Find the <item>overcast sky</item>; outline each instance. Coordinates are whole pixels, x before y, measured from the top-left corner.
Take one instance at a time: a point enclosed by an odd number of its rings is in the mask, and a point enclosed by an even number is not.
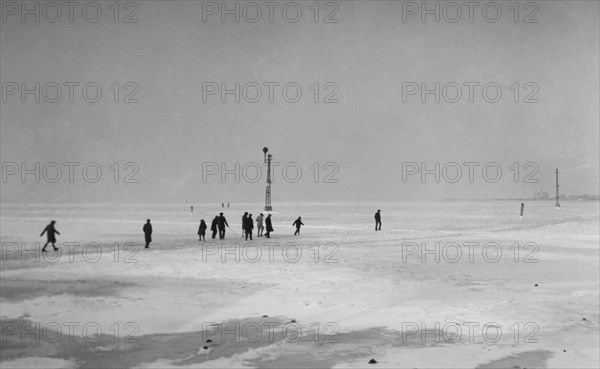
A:
[[[599,157],[599,3],[596,1],[521,2],[516,24],[513,2],[497,2],[503,13],[494,24],[496,7],[487,8],[488,21],[482,16],[483,3],[473,10],[473,22],[469,22],[469,8],[462,6],[462,17],[452,24],[457,11],[440,3],[440,23],[434,21],[434,15],[428,15],[423,24],[418,8],[397,1],[340,1],[320,4],[317,24],[313,2],[297,2],[287,7],[287,20],[281,15],[285,2],[274,8],[273,22],[268,22],[268,6],[259,1],[263,16],[255,24],[244,19],[256,17],[256,9],[240,3],[240,23],[229,14],[223,23],[219,9],[199,1],[136,1],[138,9],[122,3],[116,24],[113,2],[96,2],[103,11],[97,23],[82,18],[83,4],[73,10],[73,22],[68,21],[68,7],[62,6],[62,18],[51,24],[45,18],[57,18],[56,10],[41,3],[39,24],[28,14],[24,23],[18,10],[4,2],[0,27],[2,202],[263,202],[266,169],[256,183],[229,174],[221,184],[220,174],[203,177],[203,169],[214,169],[209,163],[224,163],[232,170],[238,161],[242,169],[249,162],[263,163],[262,148],[267,145],[276,162],[273,201],[358,201],[437,200],[447,198],[484,198],[528,197],[542,188],[554,195],[554,168],[561,170],[561,191],[566,194],[598,194]],[[425,163],[428,169],[458,162],[464,171],[455,184],[449,181],[455,177],[455,167],[447,166],[438,184],[432,173],[422,183],[420,175],[408,175],[403,182],[403,163]],[[436,103],[434,95],[402,95],[410,82],[432,89],[440,82],[440,103]],[[240,82],[240,103],[233,94],[223,104],[220,92],[204,96],[202,92],[225,83],[228,89]],[[82,86],[94,81],[102,90],[102,98],[93,104],[82,98]],[[12,163],[25,163],[31,170],[38,161],[41,169],[39,184],[33,174],[22,180]],[[282,95],[283,85],[293,82],[303,90],[298,102],[287,102]],[[102,169],[102,176],[95,184],[82,177],[82,167],[94,162]],[[483,98],[482,85],[500,86],[502,95],[495,104]],[[22,82],[31,90],[38,81],[42,90],[38,104],[34,95],[25,95],[26,103],[20,102]],[[480,171],[489,162],[488,179],[495,177],[495,166],[503,169],[501,179],[489,184]],[[476,162],[472,184],[464,162]],[[56,103],[48,102],[56,96],[54,84],[62,85],[62,95]],[[55,168],[47,163],[59,163],[63,174],[55,184]],[[80,163],[69,183],[68,162]],[[67,82],[77,82],[71,103]],[[283,165],[296,162],[288,167],[289,182],[282,178]],[[94,5],[86,8],[88,19],[96,18]],[[472,102],[469,102],[469,82],[476,82]],[[295,165],[302,169],[302,176],[295,184]],[[280,85],[273,85],[273,102],[269,101],[269,81]],[[454,103],[457,85],[462,87],[462,97]],[[124,183],[127,174],[139,170],[130,177],[139,183]],[[255,86],[262,86],[258,102],[246,102],[257,97]],[[295,88],[288,89],[287,99],[294,99]],[[303,11],[296,23],[295,4]],[[138,23],[122,23],[127,14]],[[89,165],[88,180],[95,176],[95,169]],[[487,99],[495,98],[495,89],[488,89]],[[529,173],[538,183],[524,183]],[[115,162],[121,167],[115,184]],[[324,183],[328,173],[337,183]],[[320,102],[314,103],[317,81]],[[515,183],[515,162],[521,168]],[[115,104],[115,81],[120,92]],[[94,90],[89,88],[87,98],[94,98]],[[247,175],[256,177],[250,164]],[[123,99],[137,99],[137,103],[125,103]],[[320,170],[315,184],[317,162]]]

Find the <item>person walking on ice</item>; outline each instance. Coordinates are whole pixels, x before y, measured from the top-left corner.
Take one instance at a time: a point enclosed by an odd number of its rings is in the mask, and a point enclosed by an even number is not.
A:
[[[524,203],[521,203],[520,212],[520,217],[523,217],[524,213]]]
[[[264,218],[263,213],[260,213],[258,217],[257,215],[256,221],[257,229],[257,237],[262,237],[263,235],[264,228],[263,223]]]
[[[272,228],[271,214],[268,214],[265,220],[266,230],[265,238],[270,238],[270,233],[274,231],[273,226]]]
[[[216,238],[218,222],[219,218],[219,216],[215,216],[211,224],[212,238],[213,239],[215,239]]]
[[[245,229],[246,223],[248,216],[248,212],[245,212],[243,216],[242,217],[242,238],[244,238],[244,236],[246,233]]]
[[[47,236],[47,241],[43,247],[41,252],[46,252],[46,250],[45,250],[49,243],[51,243],[54,250],[54,251],[58,251],[58,249],[55,245],[56,241],[56,237],[55,234],[61,235],[60,234],[57,230],[56,230],[54,226],[56,222],[53,219],[44,229],[40,236],[41,238],[46,232]]]
[[[301,220],[301,216],[300,218],[299,216],[293,224],[293,226],[296,226],[296,230],[294,234],[295,235],[299,235],[300,233],[300,229],[302,225],[304,225]]]
[[[152,237],[151,237],[153,230],[152,231],[152,226],[150,222],[150,219],[147,219],[147,223],[143,226],[143,231],[145,235],[145,248],[149,248],[149,245],[152,241]]]
[[[381,210],[377,210],[374,217],[375,219],[376,224],[375,227],[375,231],[381,230]]]
[[[225,235],[226,231],[225,228],[226,226],[229,227],[225,217],[224,216],[222,212],[221,212],[219,218],[218,216],[218,221],[219,239],[225,239]]]
[[[206,223],[205,223],[204,219],[201,219],[200,225],[198,231],[199,241],[201,241],[205,240],[205,235],[207,227]]]
[[[244,226],[245,234],[245,240],[248,240],[248,236],[252,241],[252,235],[254,227],[254,223],[252,218],[252,214],[249,214],[246,219],[245,222],[246,222]]]

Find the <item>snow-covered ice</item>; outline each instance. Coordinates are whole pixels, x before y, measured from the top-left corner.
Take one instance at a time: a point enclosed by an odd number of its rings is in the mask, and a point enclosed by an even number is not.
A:
[[[232,204],[232,208],[196,203],[192,215],[188,204],[116,205],[2,205],[1,222],[2,261],[1,268],[2,367],[199,367],[366,367],[372,357],[378,362],[373,367],[413,368],[418,367],[599,367],[599,210],[596,202],[565,202],[558,211],[551,202],[526,202],[525,217],[519,218],[520,201],[490,202],[322,203],[274,204],[272,239],[254,238],[255,244],[241,239],[241,217],[244,211],[260,214],[261,204]],[[209,223],[222,210],[230,223],[225,244],[217,240],[198,241],[196,233],[201,217]],[[51,219],[57,220],[59,252],[40,253],[40,232]],[[144,249],[142,227],[147,217],[151,219],[155,231],[150,249]],[[300,215],[304,223],[300,236],[294,237],[292,223]],[[375,232],[373,214],[382,209],[382,232]]]

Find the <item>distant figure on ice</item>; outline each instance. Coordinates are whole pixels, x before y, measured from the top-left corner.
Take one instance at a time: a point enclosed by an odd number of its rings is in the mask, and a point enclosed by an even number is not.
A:
[[[147,223],[143,226],[143,231],[145,235],[145,248],[149,248],[149,244],[153,241],[152,240],[151,236],[153,231],[152,229],[152,226],[150,222],[150,219],[147,219]]]
[[[296,226],[296,230],[294,234],[295,235],[299,235],[300,233],[301,224],[302,225],[304,225],[301,220],[301,217],[297,217],[299,218],[293,223],[293,226]]]
[[[201,219],[199,229],[198,228],[199,241],[204,240],[205,240],[205,234],[207,227],[206,223],[205,223],[204,219]]]
[[[245,212],[243,216],[242,217],[242,239],[246,233],[245,231],[246,221],[248,217],[248,212]]]
[[[211,224],[212,238],[213,239],[215,239],[217,232],[217,228],[218,224],[219,216],[215,216]]]
[[[190,207],[190,211],[192,214],[194,209],[193,205]]]
[[[244,227],[245,233],[245,240],[248,240],[248,236],[252,241],[252,234],[254,227],[254,223],[252,218],[252,214],[249,214],[246,219],[246,223]]]
[[[265,220],[266,230],[265,238],[270,238],[270,233],[274,231],[272,226],[271,215],[272,214],[268,214]]]
[[[524,203],[521,203],[520,212],[520,217],[523,217],[524,211]]]
[[[257,233],[257,237],[262,237],[263,235],[264,228],[263,224],[264,216],[261,212],[260,215],[256,217]]]
[[[56,241],[55,233],[56,234],[60,235],[60,233],[56,230],[54,226],[56,222],[53,219],[44,229],[40,236],[41,238],[46,232],[47,236],[47,241],[43,247],[42,252],[46,252],[46,250],[45,250],[49,243],[51,243],[54,250],[55,251],[59,250],[58,249],[55,245]]]
[[[218,218],[218,225],[219,235],[219,239],[225,239],[225,229],[226,225],[228,228],[228,224],[222,212],[221,212],[219,217]]]
[[[224,203],[222,203],[222,208],[224,208]]]
[[[375,219],[376,224],[375,227],[375,231],[381,230],[381,217],[380,210],[377,210],[374,217]]]
[[[228,209],[230,206],[229,201],[227,204]]]

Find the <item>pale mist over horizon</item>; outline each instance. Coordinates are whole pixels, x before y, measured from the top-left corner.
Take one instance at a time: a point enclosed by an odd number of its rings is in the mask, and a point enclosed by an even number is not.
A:
[[[599,33],[599,2],[544,1],[531,8],[522,3],[518,15],[506,2],[482,15],[484,3],[473,10],[473,21],[469,21],[469,9],[463,6],[459,20],[455,9],[439,4],[439,14],[422,14],[421,2],[364,1],[322,2],[316,11],[312,2],[282,3],[273,9],[257,1],[258,8],[239,2],[143,1],[122,5],[117,13],[108,2],[80,3],[69,20],[69,8],[45,6],[43,2],[26,2],[40,13],[22,15],[22,2],[2,2],[0,53],[2,96],[0,118],[2,177],[0,201],[11,203],[264,203],[267,172],[263,146],[273,155],[272,202],[431,201],[450,199],[527,199],[546,191],[551,202],[555,193],[555,169],[559,170],[561,195],[599,195]]]

